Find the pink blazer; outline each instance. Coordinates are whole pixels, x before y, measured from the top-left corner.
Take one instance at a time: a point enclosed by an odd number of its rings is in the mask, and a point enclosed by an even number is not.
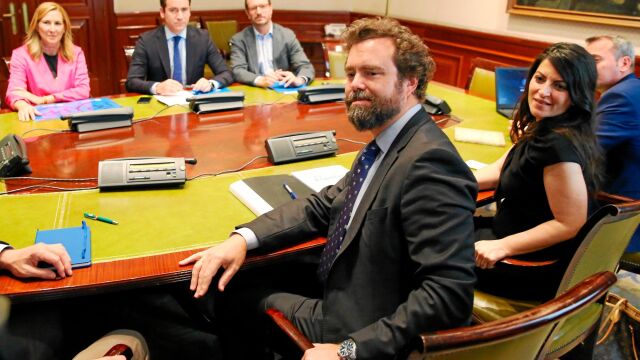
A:
[[[85,57],[81,48],[74,45],[74,61],[68,62],[59,54],[57,68],[57,78],[54,78],[52,73],[43,57],[36,61],[29,55],[26,44],[13,50],[10,67],[10,75],[6,97],[6,104],[12,108],[15,102],[24,98],[11,93],[17,89],[24,89],[38,96],[53,95],[57,102],[64,102],[85,99],[90,96],[90,87],[87,67]]]

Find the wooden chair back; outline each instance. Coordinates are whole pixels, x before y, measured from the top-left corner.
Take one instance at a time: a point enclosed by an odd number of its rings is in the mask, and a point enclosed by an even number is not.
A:
[[[616,276],[610,272],[602,272],[587,278],[562,295],[546,303],[524,312],[502,319],[482,324],[423,334],[411,344],[408,359],[412,360],[425,359],[477,360],[490,359],[540,359],[549,340],[549,334],[559,323],[603,297],[616,280]],[[302,352],[314,346],[279,310],[269,308],[266,312],[278,326]]]
[[[206,25],[211,38],[225,59],[229,59],[230,55],[230,42],[231,38],[237,31],[237,20],[225,20],[223,21],[207,21]]]
[[[495,71],[496,67],[503,67],[511,65],[483,58],[477,57],[472,59],[468,74],[465,90],[470,94],[491,100],[495,100]]]

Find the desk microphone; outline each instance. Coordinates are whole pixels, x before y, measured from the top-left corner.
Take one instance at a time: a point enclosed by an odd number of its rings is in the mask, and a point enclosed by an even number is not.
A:
[[[195,158],[185,158],[185,163],[187,163],[193,165],[197,164],[197,159]]]

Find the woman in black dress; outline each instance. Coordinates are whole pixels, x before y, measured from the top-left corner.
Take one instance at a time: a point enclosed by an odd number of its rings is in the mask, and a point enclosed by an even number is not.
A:
[[[601,176],[600,171],[601,157],[594,132],[594,98],[597,75],[595,62],[590,54],[577,44],[559,43],[551,46],[538,56],[530,68],[524,93],[515,114],[511,134],[513,147],[496,162],[478,171],[476,176],[480,189],[495,189],[497,212],[485,228],[478,220],[476,228],[476,262],[479,281],[478,288],[495,294],[522,299],[547,299],[554,296],[567,264],[577,246],[571,240],[586,221],[590,202],[596,193]],[[495,264],[507,256],[531,260],[559,260],[553,266],[516,272],[511,268],[494,268]]]

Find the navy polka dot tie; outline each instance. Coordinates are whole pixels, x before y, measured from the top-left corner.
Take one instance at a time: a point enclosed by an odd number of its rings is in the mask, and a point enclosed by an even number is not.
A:
[[[330,269],[339,251],[345,237],[353,208],[359,192],[371,166],[374,162],[380,150],[374,140],[368,144],[360,155],[357,161],[348,183],[347,188],[345,204],[340,213],[337,223],[329,237],[321,256],[318,274],[320,280],[325,281],[328,275]]]

